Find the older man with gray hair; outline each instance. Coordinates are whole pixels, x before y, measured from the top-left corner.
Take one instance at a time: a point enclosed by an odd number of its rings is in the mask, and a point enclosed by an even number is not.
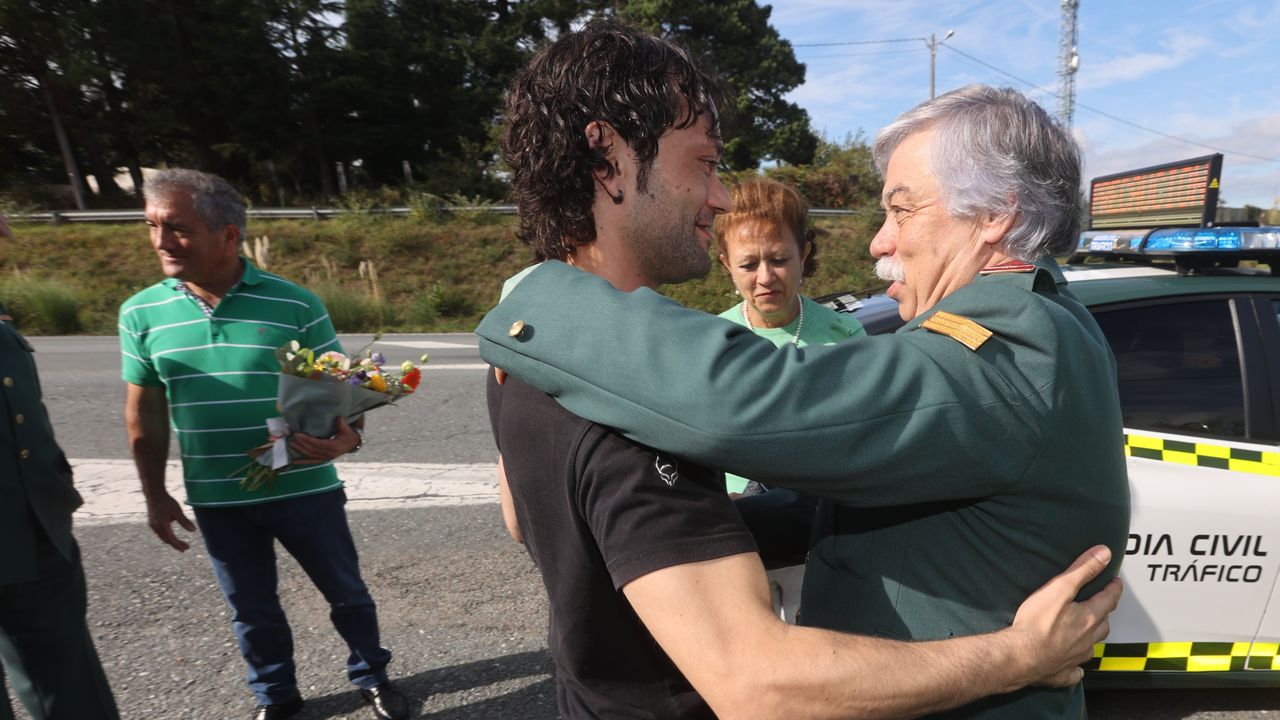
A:
[[[216,577],[232,611],[232,623],[256,701],[253,720],[281,720],[297,713],[303,705],[295,672],[292,635],[278,596],[275,541],[294,557],[331,606],[330,620],[348,647],[347,676],[381,719],[396,720],[409,716],[408,700],[389,682],[386,670],[392,654],[381,645],[375,604],[360,575],[356,548],[345,517],[345,495],[332,461],[362,445],[358,430],[339,420],[336,434],[328,440],[295,433],[290,443],[307,461],[297,461],[270,485],[255,489],[241,485],[247,449],[268,441],[266,420],[277,415],[278,348],[292,340],[317,352],[341,349],[325,306],[312,292],[255,266],[238,253],[246,222],[245,206],[238,193],[221,177],[188,169],[169,169],[152,176],[145,187],[145,214],[151,243],[166,279],[126,299],[118,314],[123,376],[127,386],[125,417],[130,447],[140,477],[151,529],[161,541],[181,552],[190,547],[172,526],[194,531],[198,525]],[[193,508],[194,525],[165,487],[170,427],[179,441],[187,503]]]
[[[895,335],[860,338],[828,348],[778,348],[740,327],[684,308],[646,289],[622,294],[597,279],[554,261],[531,270],[477,329],[484,358],[552,395],[571,412],[677,456],[821,496],[800,611],[802,624],[890,638],[928,640],[990,632],[1010,625],[1020,600],[1096,542],[1113,549],[1109,570],[1083,591],[1087,596],[1116,575],[1128,529],[1129,503],[1113,357],[1089,311],[1060,289],[1049,255],[1069,245],[1078,228],[1079,150],[1069,135],[1035,104],[1016,92],[972,85],[923,103],[883,131],[875,143],[886,219],[870,247],[907,324]],[[1083,689],[1078,685],[1067,689],[1027,688],[966,706],[946,717],[1083,718]]]

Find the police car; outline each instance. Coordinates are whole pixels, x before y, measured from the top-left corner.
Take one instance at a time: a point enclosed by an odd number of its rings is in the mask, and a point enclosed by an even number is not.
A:
[[[1280,227],[1206,227],[1085,231],[1063,272],[1068,290],[1093,312],[1116,358],[1133,513],[1122,573],[1126,588],[1106,643],[1097,647],[1086,682],[1091,687],[1280,685],[1280,293]],[[891,332],[901,325],[895,302],[883,295],[846,294],[819,298],[832,308],[855,313],[870,333]]]

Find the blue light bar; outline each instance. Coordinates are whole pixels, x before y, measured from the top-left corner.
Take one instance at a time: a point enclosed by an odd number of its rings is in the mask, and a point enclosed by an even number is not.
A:
[[[1275,250],[1280,248],[1280,227],[1215,227],[1186,229],[1173,228],[1159,229],[1152,232],[1143,245],[1142,252],[1162,254],[1188,252],[1238,252],[1258,250]]]
[[[1151,230],[1145,229],[1137,230],[1115,230],[1087,231],[1082,233],[1077,250],[1082,253],[1138,253],[1143,240]]]

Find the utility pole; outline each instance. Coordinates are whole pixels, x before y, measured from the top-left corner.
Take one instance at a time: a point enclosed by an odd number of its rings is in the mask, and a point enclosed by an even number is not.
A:
[[[1059,97],[1059,119],[1064,128],[1071,130],[1075,104],[1075,77],[1079,64],[1077,37],[1077,16],[1079,0],[1061,0],[1062,13],[1060,22],[1059,75],[1060,86]]]
[[[935,97],[936,52],[936,47],[940,42],[944,42],[955,34],[955,30],[949,30],[941,41],[937,40],[935,34],[931,33],[930,37],[926,41],[923,37],[930,51],[930,100]]]

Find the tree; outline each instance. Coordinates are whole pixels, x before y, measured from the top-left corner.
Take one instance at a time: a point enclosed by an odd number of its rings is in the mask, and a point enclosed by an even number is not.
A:
[[[809,164],[817,147],[817,138],[811,129],[807,112],[785,99],[784,95],[804,82],[805,66],[797,61],[791,46],[768,22],[772,7],[756,5],[755,0],[709,0],[697,4],[675,0],[618,0],[617,17],[672,40],[693,52],[705,64],[719,73],[729,83],[734,113],[726,137],[725,164],[735,170],[756,168],[765,158],[795,164]]]

